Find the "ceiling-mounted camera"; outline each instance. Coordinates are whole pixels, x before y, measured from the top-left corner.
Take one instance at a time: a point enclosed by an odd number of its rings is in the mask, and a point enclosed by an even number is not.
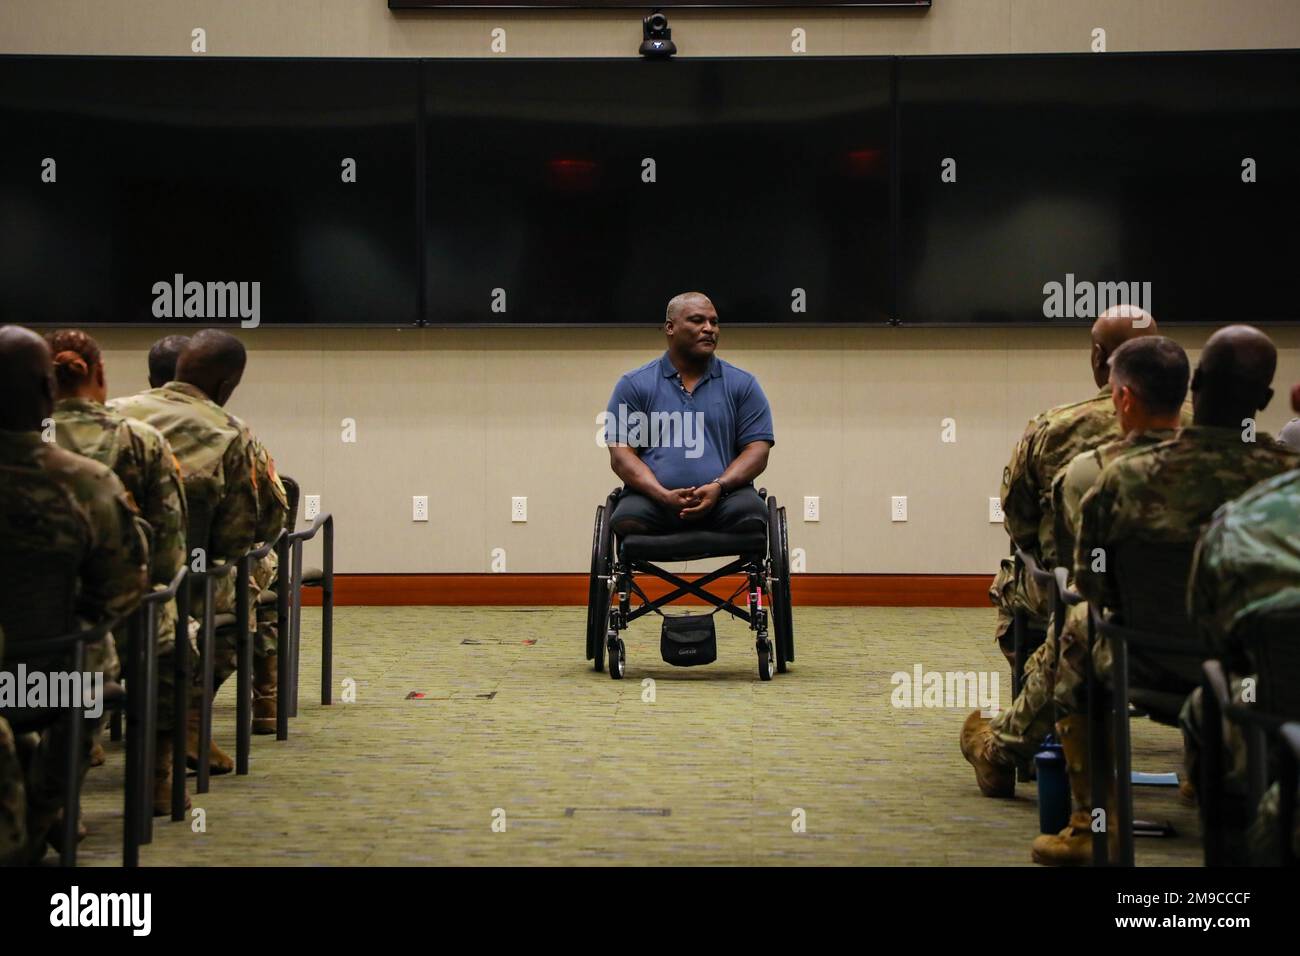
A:
[[[656,9],[643,19],[643,40],[638,51],[644,58],[668,59],[677,53],[677,49],[671,38],[671,31],[666,16]]]

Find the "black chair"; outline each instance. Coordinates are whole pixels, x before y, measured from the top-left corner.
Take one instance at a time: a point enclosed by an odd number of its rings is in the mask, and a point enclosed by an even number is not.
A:
[[[1012,700],[1019,695],[1024,683],[1024,670],[1029,658],[1046,640],[1046,630],[1028,629],[1026,612],[1016,610],[1013,620],[1014,657],[1012,680]],[[1015,558],[1025,573],[1041,587],[1046,589],[1050,595],[1052,607],[1052,629],[1059,656],[1059,642],[1065,615],[1065,607],[1056,573],[1042,569],[1033,555],[1016,547]],[[1033,764],[1017,755],[1015,759],[1017,782],[1027,782],[1036,778]]]
[[[1134,866],[1134,823],[1131,769],[1130,702],[1139,705],[1151,718],[1176,727],[1180,708],[1195,685],[1194,677],[1208,653],[1186,614],[1186,590],[1195,542],[1167,544],[1130,540],[1111,548],[1109,575],[1116,581],[1121,606],[1109,616],[1093,605],[1089,612],[1089,643],[1088,718],[1094,806],[1104,806],[1109,775],[1114,774],[1116,789],[1115,819],[1106,823],[1118,831],[1119,866]],[[1108,706],[1091,666],[1093,647],[1098,634],[1107,638],[1112,650],[1111,694]],[[1149,669],[1170,674],[1172,679],[1164,688],[1130,688],[1130,654],[1136,654]],[[1105,832],[1094,834],[1094,865],[1106,865],[1108,852]],[[1111,719],[1114,744],[1113,765],[1103,756],[1107,714]],[[1178,681],[1186,681],[1186,688],[1170,689]]]
[[[1279,804],[1278,838],[1282,864],[1288,867],[1300,866],[1300,860],[1295,852],[1294,841],[1297,787],[1300,787],[1300,723],[1291,722],[1282,727],[1281,736],[1283,745],[1280,749],[1279,774],[1280,799]]]
[[[304,531],[296,531],[297,506],[300,499],[300,489],[295,479],[281,476],[289,501],[289,542],[292,561],[289,639],[289,648],[281,648],[277,681],[280,687],[280,701],[288,705],[277,707],[277,739],[287,739],[287,723],[280,719],[298,715],[298,678],[300,659],[301,587],[320,587],[322,594],[321,702],[323,706],[332,706],[332,664],[334,589],[334,520],[329,512],[316,515],[310,528]],[[302,569],[303,542],[313,539],[323,528],[322,567]],[[281,642],[286,640],[282,631]]]
[[[279,545],[288,533],[282,528],[272,539],[261,546],[249,550],[238,562],[239,569],[236,581],[236,624],[238,657],[237,678],[237,714],[236,775],[247,775],[251,747],[252,715],[253,640],[250,636],[250,624],[255,624],[254,616],[257,609],[252,600],[250,582],[254,564],[275,549],[279,555]],[[278,595],[273,595],[279,609],[277,626],[280,634],[288,629],[287,608],[279,606]]]
[[[623,679],[627,648],[617,633],[639,617],[649,614],[689,593],[745,622],[755,631],[760,679],[769,681],[775,673],[784,673],[794,658],[794,639],[789,580],[789,551],[785,509],[763,489],[758,490],[768,507],[767,530],[739,533],[693,530],[663,534],[633,534],[617,541],[610,522],[622,489],[617,487],[595,513],[587,614],[586,659],[594,661],[594,670],[603,670],[607,653],[610,678]],[[689,561],[731,556],[735,559],[691,582],[658,566],[655,562]],[[674,586],[675,590],[652,601],[635,581],[636,574],[650,574]],[[724,600],[706,590],[709,583],[736,573],[745,575],[745,584]],[[732,603],[741,590],[747,590],[747,606],[744,610]],[[639,596],[641,604],[632,609],[630,594]],[[763,606],[762,595],[767,594],[768,606]],[[776,642],[769,636],[769,622]]]
[[[42,733],[63,719],[67,724],[61,758],[64,762],[64,791],[61,799],[63,816],[60,832],[60,866],[71,867],[76,865],[79,820],[83,722],[84,718],[84,699],[67,707],[20,707],[0,709],[0,713],[10,725],[15,735],[33,732]],[[107,620],[91,628],[75,630],[57,637],[45,638],[25,634],[21,640],[11,640],[7,628],[3,667],[7,670],[20,664],[33,665],[45,670],[79,674],[84,673],[84,650],[87,643],[103,639],[115,628],[120,627],[126,618],[121,617]]]
[[[1012,686],[1012,699],[1018,696],[1023,683],[1024,668],[1029,658],[1046,640],[1046,629],[1030,628],[1028,621],[1028,614],[1022,609],[1016,609],[1013,613],[1012,629],[1013,641]],[[1030,554],[1017,547],[1014,551],[1018,580],[1022,574],[1028,574],[1041,585],[1044,581],[1044,572]]]
[[[127,698],[126,794],[123,833],[123,866],[134,867],[139,863],[139,846],[151,842],[153,815],[151,782],[156,761],[157,692],[158,686],[157,659],[157,614],[165,602],[180,597],[188,570],[183,565],[167,587],[154,590],[145,596],[130,623],[131,635],[127,660],[122,663],[130,693]],[[183,720],[178,717],[173,722],[173,745],[179,744],[183,754],[185,731]],[[183,764],[174,764],[173,777],[181,779],[183,799]],[[178,635],[181,620],[178,615]]]
[[[1206,866],[1222,866],[1231,862],[1227,838],[1229,830],[1243,830],[1250,824],[1269,781],[1269,741],[1276,743],[1283,801],[1292,800],[1289,812],[1294,812],[1293,770],[1287,766],[1291,750],[1281,734],[1285,725],[1300,720],[1300,609],[1261,610],[1243,618],[1234,629],[1233,638],[1244,650],[1244,658],[1226,665],[1220,660],[1208,660],[1203,663],[1201,811]],[[1224,718],[1240,726],[1246,747],[1247,771],[1244,802],[1230,801],[1225,792],[1225,763],[1223,733]],[[1231,697],[1229,670],[1249,671],[1255,680],[1255,703],[1236,703]],[[1291,841],[1282,843],[1285,859]]]

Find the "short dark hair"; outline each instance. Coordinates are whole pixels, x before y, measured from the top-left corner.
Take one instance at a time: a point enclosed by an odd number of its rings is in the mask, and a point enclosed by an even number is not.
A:
[[[149,379],[151,383],[163,384],[175,380],[175,371],[178,358],[189,342],[189,336],[174,334],[164,337],[153,343],[148,354]]]
[[[195,374],[214,376],[220,380],[243,372],[246,362],[246,347],[234,336],[220,329],[210,328],[199,331],[191,336],[177,363],[176,374],[179,380],[191,381]]]
[[[1124,342],[1110,356],[1111,377],[1116,384],[1129,387],[1152,414],[1168,415],[1176,413],[1185,401],[1188,388],[1190,365],[1184,349],[1171,339],[1163,336],[1145,336]]]

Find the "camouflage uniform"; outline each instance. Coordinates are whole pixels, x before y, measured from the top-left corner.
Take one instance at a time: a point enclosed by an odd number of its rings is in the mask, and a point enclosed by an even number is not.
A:
[[[26,800],[22,768],[12,728],[4,718],[0,716],[0,866],[20,861],[26,842]],[[0,660],[4,660],[4,631],[0,628]]]
[[[1048,594],[1017,566],[1013,551],[1018,546],[1034,556],[1042,568],[1052,568],[1055,563],[1050,493],[1053,476],[1073,455],[1118,435],[1118,425],[1108,385],[1088,400],[1054,407],[1030,420],[1004,471],[1001,490],[1004,525],[1011,540],[1013,554],[1003,560],[988,594],[999,611],[995,637],[1006,656],[1011,657],[1011,628],[1016,611],[1024,611],[1028,628],[1046,632],[1046,639],[1025,662],[1021,691],[1010,707],[997,713],[989,727],[996,739],[1006,747],[1031,757],[1043,735],[1034,722],[1048,696],[1057,654],[1050,621],[1051,611]]]
[[[1004,471],[1001,490],[1004,525],[1014,547],[1018,547],[1033,555],[1043,568],[1055,565],[1051,512],[1051,485],[1057,471],[1078,453],[1120,436],[1109,385],[1087,400],[1051,408],[1030,420]],[[1050,608],[1047,595],[1025,575],[1017,573],[1013,556],[1004,559],[990,589],[990,599],[999,611],[995,637],[1006,651],[1007,636],[1016,610],[1026,611],[1030,628],[1047,629]]]
[[[259,524],[257,546],[261,547],[270,540],[285,526],[288,510],[287,493],[276,471],[274,460],[264,445],[240,420],[236,418],[249,434],[252,443],[259,496]],[[272,587],[278,573],[278,557],[273,549],[255,563],[250,578],[250,597],[256,609],[256,638],[253,651],[258,658],[276,654],[278,645],[277,610],[274,606],[260,607],[255,604],[260,593]]]
[[[1058,672],[1059,657],[1054,635],[1050,629],[1045,643],[1038,648],[1026,664],[1021,690],[1010,706],[992,721],[990,729],[1000,744],[1026,758],[1031,758],[1054,725],[1053,695],[1060,676]],[[1057,472],[1051,486],[1053,538],[1063,549],[1067,543],[1072,548],[1078,520],[1078,503],[1106,464],[1135,449],[1160,442],[1174,435],[1173,430],[1155,430],[1131,435],[1079,453]],[[1081,628],[1086,639],[1086,605],[1079,605],[1068,609],[1061,636],[1060,654],[1066,654],[1072,638]]]
[[[1233,673],[1245,676],[1253,668],[1233,635],[1239,622],[1256,612],[1300,608],[1300,471],[1289,471],[1257,484],[1240,497],[1218,508],[1198,542],[1190,577],[1189,614],[1214,655],[1221,658]],[[1265,855],[1261,862],[1277,864],[1276,818],[1279,793],[1276,783],[1261,802],[1250,839],[1253,853]],[[1199,688],[1193,704],[1184,711],[1184,728],[1193,742],[1199,739]],[[1240,734],[1234,734],[1228,741],[1230,765],[1240,771],[1244,763]],[[1296,826],[1296,845],[1300,847],[1300,826]]]
[[[64,629],[62,621],[70,613],[81,626],[92,626],[104,620],[125,615],[137,605],[147,585],[148,546],[136,524],[136,511],[119,479],[107,467],[43,441],[40,432],[0,431],[0,551],[11,566],[46,556],[64,559],[78,572],[74,608],[32,608],[32,593],[13,587],[0,591],[0,621],[10,642],[31,640],[35,660],[40,638],[48,627]],[[40,847],[60,803],[64,723],[60,722],[45,733],[29,770],[27,784],[27,828]],[[87,765],[92,740],[84,734],[83,772]]]
[[[1181,429],[1174,439],[1132,452],[1107,466],[1081,503],[1081,522],[1075,550],[1075,580],[1078,590],[1095,606],[1114,608],[1119,604],[1118,586],[1103,570],[1093,570],[1093,556],[1126,539],[1171,544],[1193,542],[1219,506],[1238,496],[1255,483],[1300,465],[1300,456],[1261,432],[1253,442],[1244,441],[1240,428],[1191,426]],[[1157,662],[1133,660],[1135,682],[1173,678]],[[1083,707],[1078,692],[1082,678],[1073,683],[1073,693],[1064,693],[1065,681],[1061,681],[1056,703],[1073,713]],[[1103,640],[1098,637],[1095,670],[1104,679],[1108,677]]]
[[[22,769],[11,727],[4,718],[0,716],[0,866],[18,861],[26,844],[26,801]]]
[[[238,561],[254,544],[262,527],[255,457],[251,436],[240,422],[192,385],[175,381],[159,388],[111,401],[110,408],[124,415],[147,422],[161,432],[171,447],[179,464],[191,523],[201,514],[209,515],[204,561],[207,567]],[[237,645],[231,635],[218,635],[214,647],[214,690],[235,670]],[[235,613],[235,589],[231,576],[218,579],[214,610],[218,613]],[[192,592],[192,613],[199,618],[204,607],[201,587]],[[201,668],[195,668],[195,687],[201,683]],[[190,554],[192,566],[197,556]]]
[[[119,477],[149,527],[151,544],[150,583],[156,587],[166,587],[185,562],[186,506],[179,467],[165,438],[156,428],[142,421],[126,417],[90,399],[63,399],[56,403],[53,416],[58,445],[108,466]],[[172,730],[173,668],[171,657],[175,646],[176,604],[170,600],[158,612],[159,622],[157,640],[159,692],[158,697],[157,729],[164,733]]]

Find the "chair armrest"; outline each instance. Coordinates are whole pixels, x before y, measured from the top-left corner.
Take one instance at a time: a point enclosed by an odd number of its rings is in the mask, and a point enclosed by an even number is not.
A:
[[[1057,590],[1063,602],[1068,606],[1073,606],[1087,602],[1085,597],[1076,590],[1071,589],[1068,585],[1069,570],[1063,566],[1059,566],[1054,569]]]
[[[1091,610],[1097,631],[1110,639],[1120,640],[1131,647],[1202,659],[1204,655],[1204,647],[1198,643],[1160,633],[1126,627],[1108,618],[1094,606]]]
[[[1225,711],[1231,703],[1229,683],[1221,661],[1214,659],[1210,659],[1203,662],[1202,667],[1204,677],[1203,686],[1218,700],[1220,711]]]
[[[1260,727],[1269,732],[1279,732],[1287,723],[1287,718],[1277,714],[1261,710],[1255,706],[1233,702],[1224,708],[1224,712],[1228,719],[1240,725],[1249,725]]]
[[[20,662],[38,657],[43,658],[53,656],[68,650],[78,643],[87,643],[101,639],[128,619],[131,614],[124,614],[106,620],[92,627],[79,630],[52,638],[40,638],[6,643],[3,664]],[[134,607],[131,613],[135,613]]]
[[[1035,581],[1041,585],[1055,586],[1056,580],[1053,574],[1042,569],[1034,557],[1017,546],[1015,550],[1015,555],[1022,565]]]
[[[1289,748],[1299,762],[1300,760],[1300,723],[1292,721],[1287,723],[1281,728],[1280,736],[1285,746]]]
[[[274,535],[274,537],[265,543],[260,548],[256,547],[249,550],[244,556],[247,559],[259,559],[266,556],[273,550],[279,542],[281,538],[290,533],[284,527]]]
[[[310,540],[315,537],[319,530],[327,523],[332,523],[332,514],[328,512],[322,512],[317,515],[308,529],[291,533],[286,536],[290,542]],[[277,542],[280,536],[277,534]]]
[[[188,567],[183,565],[177,572],[166,588],[157,589],[145,595],[140,603],[145,604],[163,603],[176,597],[182,582],[188,574]]]

